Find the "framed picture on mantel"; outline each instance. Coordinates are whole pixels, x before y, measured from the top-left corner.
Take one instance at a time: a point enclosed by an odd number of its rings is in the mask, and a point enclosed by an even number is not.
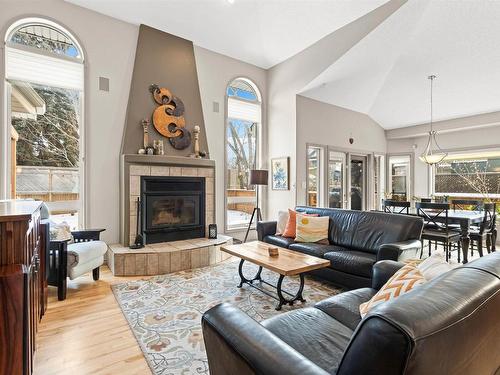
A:
[[[275,158],[271,159],[272,188],[274,190],[289,190],[289,173],[290,157],[281,157],[279,158]]]

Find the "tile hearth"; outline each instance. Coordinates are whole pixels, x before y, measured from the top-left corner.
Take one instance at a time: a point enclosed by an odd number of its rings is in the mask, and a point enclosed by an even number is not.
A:
[[[114,244],[109,246],[107,254],[108,265],[114,276],[148,276],[165,274],[185,270],[198,268],[216,264],[221,262],[231,257],[229,254],[220,251],[220,246],[232,244],[232,238],[224,235],[219,235],[217,239],[199,238],[187,240],[150,244],[141,249],[133,250],[120,244]]]

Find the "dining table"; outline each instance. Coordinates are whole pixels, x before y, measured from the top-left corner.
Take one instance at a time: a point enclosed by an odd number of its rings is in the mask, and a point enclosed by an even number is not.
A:
[[[484,211],[459,210],[450,209],[448,212],[448,224],[458,224],[460,227],[460,233],[461,247],[463,255],[463,262],[464,264],[468,262],[468,252],[470,244],[470,238],[469,236],[471,225],[479,224],[483,221],[484,217]],[[443,214],[435,217],[435,222],[445,223],[447,217]],[[409,210],[411,215],[417,215],[417,211],[414,207]],[[431,214],[432,210],[424,210],[430,212]]]

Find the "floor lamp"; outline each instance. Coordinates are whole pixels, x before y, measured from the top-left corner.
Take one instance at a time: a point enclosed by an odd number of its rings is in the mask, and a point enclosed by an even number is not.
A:
[[[245,237],[243,242],[246,242],[254,217],[256,217],[256,221],[262,221],[262,217],[261,210],[259,207],[259,186],[263,186],[268,185],[268,170],[250,170],[250,180],[249,185],[256,185],[256,206],[253,210],[249,224],[246,233]]]

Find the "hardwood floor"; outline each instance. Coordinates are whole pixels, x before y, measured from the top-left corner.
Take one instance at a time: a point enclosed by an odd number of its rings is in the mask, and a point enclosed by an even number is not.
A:
[[[132,374],[151,374],[149,367],[114,297],[110,287],[111,284],[134,279],[134,277],[114,277],[105,265],[101,269],[101,278],[98,282],[93,281],[91,274],[86,275],[68,283],[67,300],[58,302],[56,288],[50,287],[48,311],[42,320],[37,337],[37,351],[35,357],[34,375],[68,374],[72,375],[91,374],[117,374],[121,375]]]

